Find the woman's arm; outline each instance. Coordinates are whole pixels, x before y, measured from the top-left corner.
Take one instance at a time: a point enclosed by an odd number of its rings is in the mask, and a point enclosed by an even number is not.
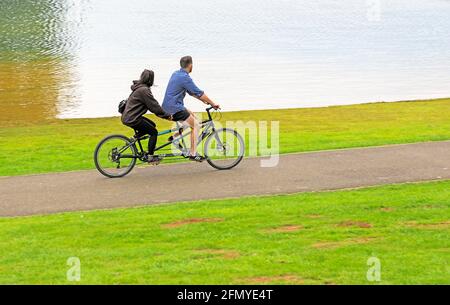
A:
[[[150,89],[149,90],[145,90],[143,96],[143,101],[149,110],[149,111],[153,113],[159,117],[165,119],[170,119],[171,115],[163,110],[158,101],[154,98],[152,93]]]

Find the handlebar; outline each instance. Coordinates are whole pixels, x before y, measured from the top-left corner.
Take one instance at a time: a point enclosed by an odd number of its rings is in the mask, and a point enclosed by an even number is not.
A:
[[[208,115],[209,120],[213,120],[212,119],[210,112],[210,111],[214,109],[215,110],[217,110],[221,108],[216,109],[212,106],[211,106],[207,108],[206,107],[206,111]]]

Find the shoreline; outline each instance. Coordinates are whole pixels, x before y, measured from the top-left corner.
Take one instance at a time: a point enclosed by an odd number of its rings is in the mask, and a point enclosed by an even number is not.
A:
[[[445,100],[450,99],[450,95],[449,97],[443,97],[427,99],[413,99],[385,101],[377,101],[357,103],[329,105],[321,105],[316,107],[312,106],[304,107],[299,107],[277,108],[255,109],[241,110],[233,110],[229,111],[225,110],[221,110],[222,113],[252,112],[259,111],[268,111],[289,110],[293,110],[306,109],[304,110],[313,109],[322,109],[338,107],[346,107],[362,105],[382,104],[397,103],[403,103],[426,102],[431,102]],[[115,116],[105,116],[83,117],[61,117],[57,115],[54,119],[59,120],[98,119],[102,119],[115,118],[120,117],[120,114]],[[200,111],[195,113],[201,113]],[[148,116],[151,113],[147,113]]]
[[[366,107],[372,105],[394,105],[429,102],[439,102],[448,100],[450,106],[450,97],[446,98],[426,99],[415,100],[387,101],[380,101],[342,105],[335,105],[314,107],[294,108],[284,108],[270,109],[250,110],[228,111],[220,111],[224,114],[230,115],[241,114],[245,115],[251,113],[258,114],[270,112],[289,111],[317,111],[329,109],[342,109],[358,107]],[[119,114],[116,116],[96,117],[78,118],[71,118],[55,117],[33,121],[27,120],[22,120],[19,116],[16,120],[12,120],[7,117],[5,121],[0,121],[0,128],[14,128],[19,126],[28,127],[58,124],[62,122],[93,122],[105,120],[112,120],[117,119],[121,116]],[[153,114],[148,113],[149,116],[153,116]]]

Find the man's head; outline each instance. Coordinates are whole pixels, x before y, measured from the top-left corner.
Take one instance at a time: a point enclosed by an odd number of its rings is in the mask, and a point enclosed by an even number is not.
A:
[[[180,64],[181,68],[185,70],[189,73],[191,73],[193,69],[193,61],[191,56],[185,56],[180,59]]]

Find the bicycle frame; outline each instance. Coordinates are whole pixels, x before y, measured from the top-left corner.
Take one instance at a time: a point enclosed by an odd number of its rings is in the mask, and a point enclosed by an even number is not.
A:
[[[198,158],[192,158],[190,153],[191,147],[185,143],[185,138],[190,136],[195,148],[201,149],[203,157],[201,161],[205,160],[210,166],[218,170],[228,170],[233,168],[241,162],[244,156],[245,150],[245,144],[244,139],[240,136],[236,130],[229,128],[221,128],[217,129],[209,111],[214,108],[211,107],[205,110],[208,114],[208,118],[197,123],[199,131],[193,138],[192,129],[184,132],[185,126],[177,122],[175,128],[165,130],[158,132],[158,136],[171,135],[169,139],[163,144],[158,147],[154,150],[161,153],[151,155],[144,149],[142,141],[152,139],[150,135],[146,135],[140,136],[136,129],[134,136],[130,138],[120,134],[113,134],[104,138],[97,144],[94,154],[94,162],[97,169],[102,175],[111,178],[116,178],[123,177],[132,171],[138,160],[144,163],[159,164],[153,161],[160,161],[166,157],[182,157],[199,161]],[[163,151],[161,150],[173,144],[173,146]],[[159,160],[152,159],[157,156]],[[232,141],[228,141],[230,136]],[[120,161],[124,161],[122,165]]]
[[[184,139],[192,133],[191,130],[185,133],[182,125],[178,122],[176,122],[178,128],[175,128],[158,132],[158,136],[178,132],[179,136],[166,143],[155,148],[155,153],[156,152],[170,145],[174,142],[182,143],[184,148],[186,147]],[[199,124],[202,131],[197,139],[196,146],[198,147],[205,138],[215,131],[215,127],[214,122],[209,111],[214,108],[212,107],[205,109],[208,115],[208,119],[200,122]],[[121,155],[120,158],[129,158],[140,159],[142,162],[146,156],[146,152],[143,147],[141,141],[151,138],[147,135],[136,138],[136,134],[128,146],[122,147],[121,151],[124,151],[130,147],[130,146],[138,144],[137,150],[139,148],[138,154],[136,156],[132,155]],[[168,157],[187,157],[188,154],[182,150],[178,147],[177,148],[181,153],[156,154],[152,156],[163,158]]]

